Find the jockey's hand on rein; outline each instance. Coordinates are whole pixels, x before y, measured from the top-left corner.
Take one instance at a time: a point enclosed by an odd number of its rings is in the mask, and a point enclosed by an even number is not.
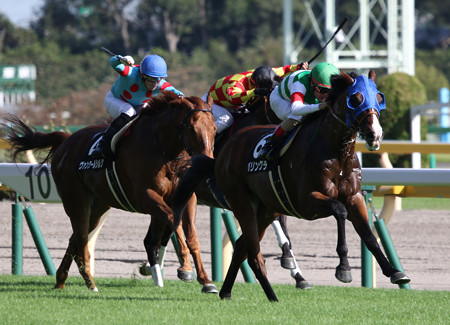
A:
[[[266,88],[256,88],[255,90],[255,94],[259,96],[268,96],[270,94],[271,90],[272,89]]]
[[[328,109],[330,109],[331,106],[329,102],[322,102],[324,103],[320,103],[319,106],[319,110]]]

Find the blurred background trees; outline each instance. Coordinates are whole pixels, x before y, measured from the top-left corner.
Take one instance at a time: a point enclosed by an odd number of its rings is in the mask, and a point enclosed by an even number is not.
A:
[[[108,117],[103,104],[104,96],[118,75],[108,66],[109,55],[99,50],[102,45],[115,53],[133,56],[137,63],[147,54],[155,53],[164,57],[168,63],[169,73],[168,81],[188,95],[202,96],[215,80],[224,76],[256,67],[262,64],[273,66],[283,66],[283,46],[282,1],[264,0],[233,1],[229,0],[44,0],[29,28],[21,28],[14,25],[0,13],[0,64],[34,64],[37,68],[36,92],[37,102],[22,108],[31,122],[39,124],[47,123],[50,117],[55,124],[90,124],[107,122]],[[449,10],[441,10],[438,3],[427,1],[416,1],[418,35],[425,35],[424,41],[421,37],[416,54],[416,78],[424,90],[412,95],[416,101],[437,99],[437,89],[447,86],[450,73],[450,61],[447,40],[438,38],[443,28],[448,31],[450,22]],[[349,22],[345,28],[348,32],[359,13],[354,0],[339,0],[336,4],[340,15],[349,17]],[[321,46],[311,40],[300,54],[300,61],[309,59]],[[299,2],[293,1],[295,31],[305,14]],[[386,91],[389,95],[389,109],[393,108],[391,103],[396,102],[398,94]],[[414,81],[403,93],[418,91]],[[391,112],[396,116],[401,119],[403,112]],[[382,77],[383,71],[377,71],[378,76]],[[389,90],[389,80],[386,86]]]

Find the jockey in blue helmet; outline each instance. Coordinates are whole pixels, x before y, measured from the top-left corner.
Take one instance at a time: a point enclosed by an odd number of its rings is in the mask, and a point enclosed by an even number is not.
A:
[[[167,65],[164,59],[160,55],[153,54],[145,57],[142,61],[140,65],[134,65],[134,61],[132,57],[128,56],[113,56],[110,60],[110,65],[119,75],[111,90],[105,97],[105,106],[107,111],[114,119],[111,124],[106,130],[98,145],[92,152],[93,158],[104,158],[104,154],[114,135],[124,126],[137,114],[137,110],[151,100],[151,97],[158,95],[161,90],[172,91],[180,96],[185,96],[163,78],[167,77]]]

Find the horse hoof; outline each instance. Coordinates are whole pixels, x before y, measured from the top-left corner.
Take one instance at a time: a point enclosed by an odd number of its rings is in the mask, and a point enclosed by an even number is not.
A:
[[[203,285],[202,289],[202,293],[210,293],[217,294],[218,292],[218,290],[214,284],[210,283],[208,284]]]
[[[219,294],[219,297],[223,300],[231,300],[231,293],[223,293],[222,290]]]
[[[193,272],[191,271],[177,270],[177,277],[181,280],[187,282],[193,282],[194,280]]]
[[[294,258],[290,257],[282,257],[280,261],[282,267],[286,269],[295,269],[296,267]]]
[[[307,290],[312,289],[312,287],[307,281],[303,280],[304,281],[300,281],[296,283],[296,288],[298,289]]]
[[[352,282],[352,279],[351,270],[346,270],[342,269],[339,267],[337,267],[336,270],[335,277],[340,281],[344,283],[348,283]]]
[[[405,273],[399,271],[395,273],[390,277],[391,283],[396,284],[406,284],[410,282],[410,278],[404,274]]]
[[[151,267],[150,267],[149,263],[143,263],[139,268],[139,273],[143,276],[150,276],[152,275],[151,271]]]

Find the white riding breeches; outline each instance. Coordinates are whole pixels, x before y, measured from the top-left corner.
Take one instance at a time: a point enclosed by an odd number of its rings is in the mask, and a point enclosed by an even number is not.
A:
[[[127,114],[131,117],[135,115],[136,115],[136,111],[134,107],[130,104],[129,103],[117,98],[110,92],[108,92],[105,97],[105,101],[104,101],[106,109],[109,115],[115,119],[116,118],[123,113]]]
[[[271,108],[278,118],[283,121],[288,118],[292,118],[299,121],[302,119],[302,116],[294,115],[291,114],[291,105],[290,101],[286,100],[280,96],[279,92],[278,91],[278,86],[276,86],[273,90],[270,95],[270,102]]]
[[[271,93],[270,98],[270,102],[271,108],[277,116],[277,117],[283,121],[288,118],[300,121],[303,116],[314,112],[319,110],[319,104],[304,104],[300,102],[295,102],[292,105],[291,102],[281,97],[278,91],[278,87],[277,85]]]
[[[216,133],[218,134],[230,127],[231,127],[234,122],[234,119],[231,113],[225,108],[213,103],[212,110],[213,115],[217,128],[218,128]],[[207,102],[207,97],[208,93],[207,93],[201,97],[203,101]]]

